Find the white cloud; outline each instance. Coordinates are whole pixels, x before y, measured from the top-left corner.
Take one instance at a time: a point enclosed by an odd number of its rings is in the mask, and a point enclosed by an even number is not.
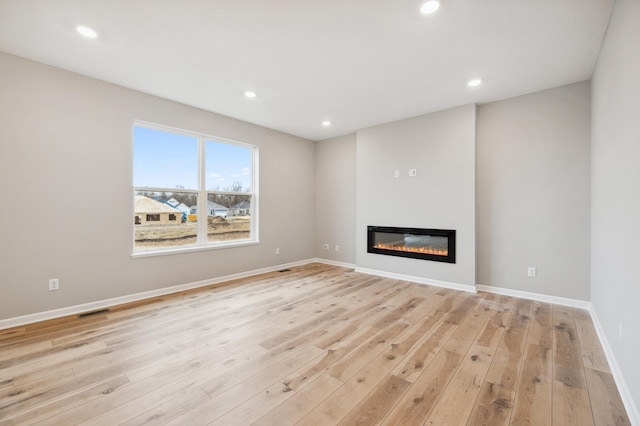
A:
[[[231,174],[231,177],[236,178],[244,176],[249,176],[251,171],[250,168],[246,167],[242,169],[240,169],[242,170],[238,173]]]

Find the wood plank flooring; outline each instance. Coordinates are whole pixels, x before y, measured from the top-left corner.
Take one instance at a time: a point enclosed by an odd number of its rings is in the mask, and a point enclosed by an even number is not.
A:
[[[0,331],[0,425],[319,425],[630,425],[588,312],[576,309],[485,293],[471,294],[357,273],[347,269],[321,264],[308,265],[118,307],[82,318],[68,317]]]

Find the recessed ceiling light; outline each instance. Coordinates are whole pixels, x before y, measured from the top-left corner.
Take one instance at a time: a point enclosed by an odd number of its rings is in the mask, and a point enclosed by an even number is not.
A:
[[[420,9],[421,13],[426,14],[432,14],[438,10],[440,6],[440,2],[437,0],[428,0],[422,5]]]
[[[80,34],[86,37],[91,38],[96,38],[98,34],[95,30],[89,27],[85,26],[77,26],[76,29]]]
[[[255,98],[257,96],[256,92],[252,91],[245,91],[244,93],[245,97],[250,98]]]
[[[482,79],[471,79],[473,80],[469,80],[467,84],[470,87],[474,87],[478,86],[482,84]]]
[[[332,123],[328,120],[324,120],[323,122],[322,120],[322,126],[327,127],[331,126]]]

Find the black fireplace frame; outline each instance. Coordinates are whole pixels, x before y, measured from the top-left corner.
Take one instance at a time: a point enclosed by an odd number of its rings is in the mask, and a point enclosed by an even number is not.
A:
[[[367,252],[369,253],[429,260],[450,263],[456,263],[456,230],[415,228],[408,228],[381,226],[367,226]],[[376,232],[399,234],[442,236],[447,237],[448,245],[448,255],[442,255],[404,251],[385,249],[375,247],[375,239],[374,237]]]

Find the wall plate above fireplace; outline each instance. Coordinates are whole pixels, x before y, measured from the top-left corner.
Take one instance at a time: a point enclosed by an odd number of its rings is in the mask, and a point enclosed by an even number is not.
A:
[[[367,243],[367,252],[377,254],[405,257],[451,263],[456,263],[456,230],[435,229],[368,226]]]

